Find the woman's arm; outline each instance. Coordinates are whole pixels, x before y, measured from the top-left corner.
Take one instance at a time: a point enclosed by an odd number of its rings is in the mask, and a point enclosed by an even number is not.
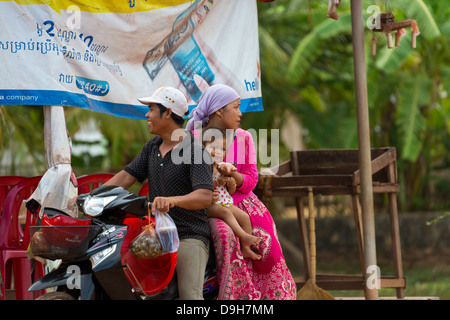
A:
[[[250,192],[254,189],[258,182],[258,173],[256,165],[249,164],[245,164],[247,165],[240,166],[240,172],[236,172],[231,175],[231,177],[235,178],[237,186],[237,190],[241,192],[242,193],[246,193]]]
[[[248,193],[252,191],[258,182],[258,175],[255,145],[252,136],[249,132],[239,129],[236,132],[237,134],[232,147],[231,154],[227,153],[226,161],[232,162],[236,162],[238,169],[234,171],[228,170],[227,174],[235,179],[238,191],[242,193]]]

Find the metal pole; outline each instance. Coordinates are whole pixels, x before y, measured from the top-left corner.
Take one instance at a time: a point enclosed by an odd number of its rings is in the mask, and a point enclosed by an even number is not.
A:
[[[359,163],[361,178],[361,201],[363,225],[364,248],[365,282],[365,296],[367,300],[374,300],[378,299],[378,293],[377,286],[369,285],[374,275],[366,271],[370,270],[379,270],[375,266],[377,265],[376,256],[375,233],[372,183],[371,162],[370,132],[369,123],[366,70],[365,57],[364,29],[363,18],[362,0],[351,0],[351,9],[352,31],[355,81],[355,91],[357,114],[358,137],[359,149]],[[375,273],[375,277],[380,276]]]

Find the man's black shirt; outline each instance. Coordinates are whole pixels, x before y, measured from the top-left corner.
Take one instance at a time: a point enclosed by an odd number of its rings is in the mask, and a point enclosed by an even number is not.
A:
[[[181,143],[165,154],[163,159],[159,149],[163,139],[158,135],[148,141],[141,151],[135,158],[124,170],[133,176],[141,183],[148,178],[149,190],[149,201],[153,201],[155,197],[161,196],[165,197],[186,195],[195,190],[200,189],[207,189],[214,190],[212,176],[212,160],[209,154],[195,137],[189,132]],[[169,214],[174,221],[177,227],[180,240],[188,238],[193,238],[202,240],[207,244],[210,238],[206,209],[196,210],[189,210],[178,207],[174,207],[169,210]]]

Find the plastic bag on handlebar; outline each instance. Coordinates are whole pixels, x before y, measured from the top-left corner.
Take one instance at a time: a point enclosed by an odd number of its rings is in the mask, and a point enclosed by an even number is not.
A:
[[[141,228],[144,230],[129,244],[129,249],[132,254],[137,258],[155,258],[163,254],[162,249],[161,243],[157,234],[155,230],[155,224],[150,218],[150,209],[149,212],[149,224]]]
[[[167,213],[163,213],[156,209],[155,216],[155,229],[161,243],[162,251],[164,253],[172,253],[177,251],[179,246],[179,239],[177,229],[175,224],[171,217]]]

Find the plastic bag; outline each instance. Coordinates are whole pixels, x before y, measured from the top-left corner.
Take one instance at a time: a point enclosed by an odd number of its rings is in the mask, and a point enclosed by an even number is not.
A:
[[[162,213],[156,210],[155,215],[155,229],[161,243],[163,253],[168,253],[177,252],[179,245],[179,239],[177,229],[175,224],[171,217],[166,213]]]
[[[130,252],[137,258],[154,258],[160,256],[162,253],[162,248],[161,243],[155,230],[153,222],[143,227],[143,230],[129,245]]]

